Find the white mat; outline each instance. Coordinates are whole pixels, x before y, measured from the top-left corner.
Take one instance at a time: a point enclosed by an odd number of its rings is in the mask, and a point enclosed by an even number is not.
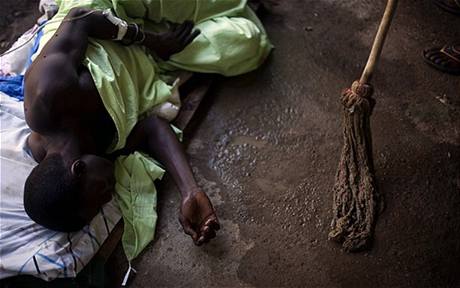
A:
[[[101,211],[88,226],[78,232],[72,233],[62,233],[49,230],[33,222],[24,211],[23,202],[23,189],[25,181],[31,170],[36,164],[32,157],[24,150],[25,141],[30,132],[25,122],[23,112],[22,103],[0,92],[0,179],[1,183],[0,206],[0,279],[12,276],[27,274],[36,276],[46,280],[50,280],[60,277],[74,277],[88,263],[98,250],[120,218],[120,212],[113,202],[106,204]]]

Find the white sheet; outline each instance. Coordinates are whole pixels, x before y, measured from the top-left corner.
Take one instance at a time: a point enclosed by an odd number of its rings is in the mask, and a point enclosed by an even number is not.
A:
[[[33,222],[24,211],[23,202],[23,189],[25,181],[31,170],[36,164],[32,157],[24,150],[26,138],[31,133],[25,122],[24,117],[22,103],[0,92],[0,189],[0,279],[18,275],[29,274],[46,280],[50,280],[60,277],[74,277],[91,259],[108,236],[110,232],[121,217],[115,202],[111,202],[105,205],[91,223],[79,232],[73,233],[62,233],[49,230]]]

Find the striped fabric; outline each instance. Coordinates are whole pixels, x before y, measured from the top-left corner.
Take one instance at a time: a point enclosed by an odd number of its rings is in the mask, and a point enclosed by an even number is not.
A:
[[[119,208],[112,201],[105,205],[91,223],[79,232],[71,233],[62,233],[49,230],[33,222],[24,211],[23,202],[23,189],[26,178],[36,163],[24,148],[26,139],[30,132],[25,122],[24,117],[22,103],[0,91],[0,184],[1,188],[0,205],[0,279],[18,275],[29,274],[47,280],[65,277],[75,277],[96,253],[120,218]]]

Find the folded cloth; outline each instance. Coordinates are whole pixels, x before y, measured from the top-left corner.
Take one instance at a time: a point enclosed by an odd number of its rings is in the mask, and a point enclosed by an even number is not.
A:
[[[90,39],[83,63],[90,72],[106,109],[112,118],[117,130],[117,135],[107,152],[112,152],[124,147],[128,136],[138,120],[153,112],[156,106],[167,102],[175,88],[164,81],[169,71],[180,69],[196,72],[217,73],[227,76],[242,74],[255,69],[262,64],[272,48],[263,28],[256,16],[247,6],[245,0],[228,0],[222,1],[208,0],[194,1],[172,0],[61,0],[57,2],[59,9],[57,13],[45,28],[37,55],[59,26],[61,21],[73,7],[87,7],[95,9],[113,9],[119,17],[129,22],[135,22],[153,30],[163,30],[167,21],[179,23],[188,20],[193,20],[201,31],[200,35],[181,52],[172,56],[169,61],[163,62],[156,59],[141,45],[124,46],[112,41]],[[150,193],[137,193],[131,188],[139,182],[149,183],[161,177],[162,173],[158,172],[159,166],[154,162],[147,163],[149,159],[137,153],[134,157],[116,161],[117,199],[147,198],[138,200],[143,203],[152,203]],[[139,239],[153,239],[155,221],[148,221],[149,228],[137,226],[136,217],[130,214],[133,210],[121,200],[120,206],[128,207],[123,214],[127,226],[122,240],[126,252],[132,247],[142,247],[146,245],[138,243]],[[146,234],[141,237],[128,231],[132,229]],[[148,213],[152,213],[152,209],[142,209],[143,215],[149,217]],[[131,176],[136,174],[143,175],[143,179],[134,180]],[[143,167],[147,171],[142,173],[133,172]],[[146,185],[143,189],[153,190],[153,185]],[[139,253],[138,249],[134,249],[133,257]],[[122,182],[129,178],[128,184]]]

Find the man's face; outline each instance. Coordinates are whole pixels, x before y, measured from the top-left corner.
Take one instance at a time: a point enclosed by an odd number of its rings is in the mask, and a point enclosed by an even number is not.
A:
[[[102,205],[110,201],[114,192],[115,187],[114,166],[112,162],[104,158],[93,155],[83,155],[80,159],[84,164],[84,171],[81,175],[79,180],[81,189],[81,216],[89,223],[99,211]]]

